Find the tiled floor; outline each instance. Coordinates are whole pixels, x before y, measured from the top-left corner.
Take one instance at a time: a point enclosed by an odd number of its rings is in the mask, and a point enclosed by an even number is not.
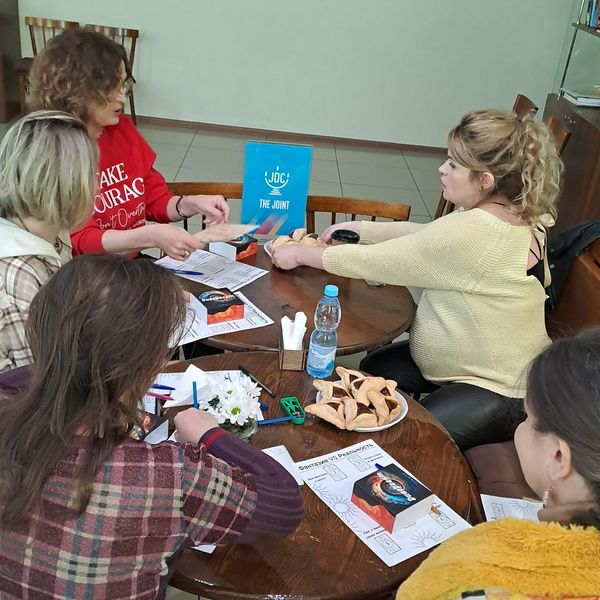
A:
[[[411,205],[411,221],[430,222],[440,196],[437,168],[442,161],[441,157],[422,153],[383,149],[362,146],[358,143],[332,143],[316,142],[314,148],[310,187],[310,193],[399,202]],[[157,153],[156,167],[168,181],[221,181],[242,182],[246,135],[208,132],[198,128],[183,129],[178,127],[140,125],[139,129]],[[193,600],[195,596],[170,588],[167,594],[168,600]],[[283,134],[266,137],[251,136],[249,139],[299,143]],[[240,202],[231,202],[231,222],[240,222]],[[339,362],[356,367],[363,354],[345,357]],[[8,128],[6,124],[0,124],[0,140]],[[191,230],[197,229],[200,223],[191,220]],[[317,228],[324,227],[325,223],[317,221]]]

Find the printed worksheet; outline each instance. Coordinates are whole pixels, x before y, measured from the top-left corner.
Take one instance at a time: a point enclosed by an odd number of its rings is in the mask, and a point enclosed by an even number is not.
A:
[[[216,335],[220,335],[249,329],[253,329],[273,324],[273,320],[261,311],[240,292],[233,293],[244,302],[244,317],[241,319],[212,324],[207,324],[203,315],[207,314],[202,311],[200,302],[195,296],[191,295],[186,311],[186,320],[183,337],[179,341],[179,345],[185,344]]]
[[[203,250],[196,250],[184,261],[178,261],[165,256],[154,263],[167,269],[184,278],[204,284],[210,287],[219,289],[224,288],[235,291],[265,275],[268,271],[237,261],[233,261]],[[194,271],[199,274],[189,274]]]
[[[511,517],[524,520],[539,522],[537,513],[543,506],[542,502],[528,499],[519,499],[481,494],[482,503],[487,521],[497,520],[504,517]]]
[[[377,470],[376,463],[385,465],[394,464],[402,469],[404,468],[372,440],[368,439],[352,446],[312,459],[295,463],[303,480],[347,526],[388,566],[393,566],[442,542],[459,532],[471,527],[467,522],[436,496],[432,496],[432,506],[428,514],[411,525],[393,535],[372,519],[351,501],[354,483],[369,473]]]

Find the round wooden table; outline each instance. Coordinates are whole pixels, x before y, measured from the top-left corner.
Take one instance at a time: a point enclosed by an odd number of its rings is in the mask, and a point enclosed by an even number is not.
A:
[[[308,317],[307,337],[313,329],[313,317],[316,304],[322,296],[325,285],[330,283],[338,286],[340,303],[342,308],[342,318],[338,331],[338,356],[370,350],[388,343],[407,330],[413,318],[415,306],[412,296],[405,287],[391,286],[376,287],[367,285],[364,280],[350,279],[333,275],[325,271],[306,267],[285,271],[274,268],[263,246],[259,246],[257,253],[241,261],[269,271],[268,274],[245,286],[240,291],[275,323],[269,326],[206,338],[200,341],[211,346],[226,350],[237,351],[261,350],[266,351],[277,351],[279,346],[280,320],[284,315],[293,319],[296,312],[303,311]],[[183,278],[182,285],[193,294],[209,289],[205,285]]]
[[[175,563],[175,573],[169,585],[212,600],[275,599],[322,600],[326,599],[373,600],[388,598],[404,579],[413,572],[426,556],[424,552],[394,567],[387,567],[305,484],[301,488],[305,506],[305,518],[294,533],[283,539],[272,538],[251,544],[218,548],[211,555],[192,550],[184,550]],[[390,454],[461,515],[466,518],[469,513],[472,472],[456,446],[441,425],[420,405],[409,399],[409,413],[398,425],[377,433],[358,433],[340,430],[310,415],[302,426],[283,423],[260,427],[251,443],[260,449],[284,444],[295,461],[316,457],[370,438]],[[269,418],[282,415],[278,400],[281,396],[296,395],[303,406],[314,401],[315,393],[311,378],[304,372],[279,370],[276,353],[248,352],[208,356],[191,362],[205,370],[237,369],[240,364],[261,380],[277,394],[275,400],[263,392],[261,399],[270,406],[265,413]],[[184,371],[189,363],[172,364],[171,370]]]

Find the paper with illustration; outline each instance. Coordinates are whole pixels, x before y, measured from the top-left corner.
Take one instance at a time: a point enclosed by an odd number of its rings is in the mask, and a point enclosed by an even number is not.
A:
[[[471,526],[434,494],[431,512],[410,526],[393,535],[359,509],[351,500],[354,483],[372,471],[376,471],[376,463],[387,465],[391,463],[404,468],[372,440],[365,441],[316,458],[295,463],[303,480],[327,505],[386,565],[391,567],[440,543],[457,533]]]

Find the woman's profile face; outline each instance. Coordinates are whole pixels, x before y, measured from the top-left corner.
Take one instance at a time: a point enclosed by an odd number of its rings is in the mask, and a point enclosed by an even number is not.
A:
[[[441,189],[445,199],[460,207],[467,209],[473,208],[481,199],[482,195],[477,179],[471,178],[471,171],[454,160],[450,153],[447,159],[439,168]]]
[[[120,70],[120,83],[107,95],[105,103],[93,102],[89,109],[89,121],[91,125],[98,129],[107,126],[118,124],[121,115],[123,111],[123,106],[127,99],[123,89],[123,85],[127,79],[127,75],[124,63],[121,61]]]
[[[546,475],[554,452],[549,446],[549,436],[538,431],[535,427],[535,416],[525,402],[525,410],[528,418],[520,424],[515,431],[514,440],[522,470],[527,483],[534,492],[541,498],[549,484]]]

